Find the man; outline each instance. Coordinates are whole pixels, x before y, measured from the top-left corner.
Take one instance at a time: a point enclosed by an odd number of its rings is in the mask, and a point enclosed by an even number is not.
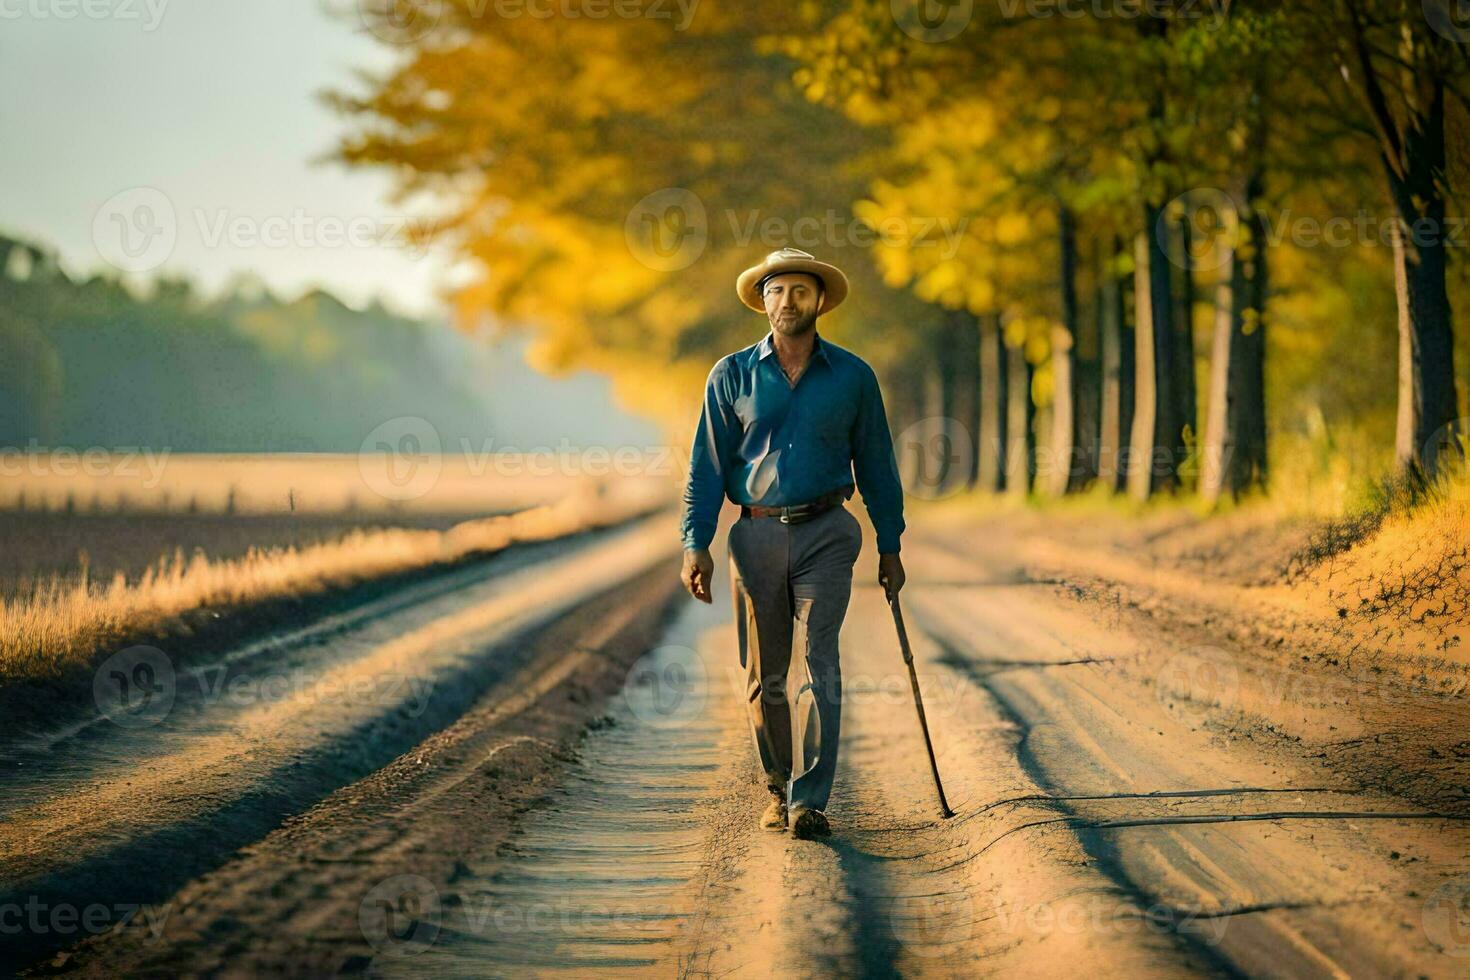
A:
[[[713,563],[709,550],[725,495],[742,509],[728,536],[742,666],[748,670],[746,697],[757,753],[774,799],[761,818],[762,827],[806,838],[831,832],[825,811],[835,774],[840,728],[841,688],[837,637],[849,600],[853,568],[861,548],[861,525],[842,505],[859,489],[877,534],[879,583],[892,595],[903,587],[905,575],[899,553],[903,524],[901,484],[876,374],[860,357],[818,336],[816,319],[845,300],[849,282],[840,270],[798,249],[779,249],[737,279],[737,293],[749,308],[766,314],[772,331],[758,343],[720,359],[709,375],[684,498],[682,582],[695,598],[710,603]],[[788,675],[794,650],[798,672],[794,696],[788,697]]]

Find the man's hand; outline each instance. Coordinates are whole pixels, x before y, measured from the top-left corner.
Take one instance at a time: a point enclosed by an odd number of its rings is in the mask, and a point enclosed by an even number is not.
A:
[[[711,584],[713,569],[713,561],[709,549],[685,549],[684,554],[683,567],[680,580],[693,597],[708,604],[712,602]]]
[[[888,599],[895,597],[902,588],[906,580],[906,574],[899,553],[879,554],[878,580],[885,590]]]

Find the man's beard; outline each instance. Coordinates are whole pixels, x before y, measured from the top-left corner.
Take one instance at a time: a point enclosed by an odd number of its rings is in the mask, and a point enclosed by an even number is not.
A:
[[[778,318],[774,326],[779,333],[786,336],[798,336],[803,335],[813,329],[818,318],[819,313],[815,310],[808,315],[799,315],[793,319],[785,320]]]

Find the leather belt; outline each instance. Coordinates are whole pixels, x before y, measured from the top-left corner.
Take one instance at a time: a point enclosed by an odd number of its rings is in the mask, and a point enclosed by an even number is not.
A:
[[[795,524],[810,520],[842,504],[849,497],[845,490],[838,490],[803,504],[781,507],[768,507],[756,505],[741,505],[741,517],[776,517],[784,524]]]

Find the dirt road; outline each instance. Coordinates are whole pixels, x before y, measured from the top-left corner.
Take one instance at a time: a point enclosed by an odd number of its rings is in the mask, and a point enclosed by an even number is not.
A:
[[[953,819],[940,819],[886,605],[872,579],[872,539],[867,540],[843,637],[844,723],[830,839],[805,843],[754,826],[764,802],[742,705],[724,574],[712,608],[673,595],[674,558],[626,564],[618,586],[540,620],[514,664],[448,727],[184,883],[115,931],[72,946],[42,968],[83,974],[232,972],[361,973],[389,976],[627,975],[634,976],[1464,976],[1470,969],[1470,828],[1462,814],[1383,794],[1263,728],[1222,734],[1216,717],[1235,662],[1161,634],[1148,618],[1073,599],[1051,583],[915,533],[906,538],[905,608]],[[40,841],[57,820],[70,850],[133,819],[166,819],[167,786],[198,776],[163,767],[145,778],[154,809],[120,808],[117,780],[71,787],[78,803],[62,808],[44,788],[5,819],[14,848]],[[296,745],[282,716],[282,753]]]

